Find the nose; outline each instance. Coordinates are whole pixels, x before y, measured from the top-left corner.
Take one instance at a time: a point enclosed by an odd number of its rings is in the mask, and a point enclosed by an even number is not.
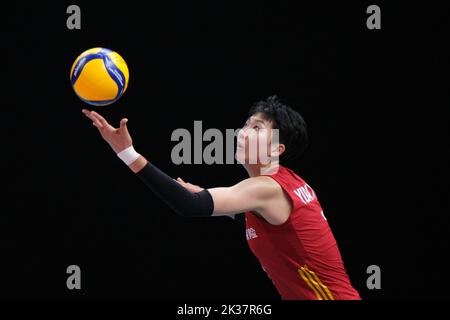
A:
[[[243,128],[241,128],[238,133],[238,139],[241,140],[245,139],[247,137],[247,133],[245,129],[245,127]]]
[[[237,138],[237,144],[238,146],[243,147],[245,144],[245,139],[247,136],[247,132],[246,134],[245,128],[241,128],[238,133]]]

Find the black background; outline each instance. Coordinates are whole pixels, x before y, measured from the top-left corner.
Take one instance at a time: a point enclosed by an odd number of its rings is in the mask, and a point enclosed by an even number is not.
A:
[[[0,298],[11,298],[279,299],[277,292],[246,245],[245,230],[229,218],[189,219],[178,217],[163,204],[123,165],[80,111],[85,105],[75,96],[69,82],[69,70],[76,57],[86,49],[99,46],[120,52],[130,68],[130,86],[122,98],[111,106],[94,108],[115,125],[127,116],[136,149],[169,174],[206,187],[231,185],[246,177],[246,171],[238,165],[173,165],[170,159],[172,130],[179,128],[193,129],[193,120],[202,120],[205,128],[238,128],[244,123],[250,104],[276,93],[305,117],[312,141],[305,155],[292,168],[316,190],[337,241],[353,284],[365,299],[395,299],[448,298],[449,207],[448,202],[448,71],[448,11],[436,4],[413,5],[408,2],[313,2],[309,4],[269,2],[239,4],[208,2],[171,2],[164,5],[140,2],[103,3],[81,3],[82,30],[66,29],[66,7],[73,3],[23,3],[2,8],[2,50],[3,54],[2,116],[3,146],[2,208],[0,218]],[[82,269],[82,291],[69,291],[66,287],[66,268],[73,263]],[[366,7],[371,4],[381,5],[382,30],[366,29]],[[370,291],[366,286],[366,267],[378,264],[382,273],[382,289]]]

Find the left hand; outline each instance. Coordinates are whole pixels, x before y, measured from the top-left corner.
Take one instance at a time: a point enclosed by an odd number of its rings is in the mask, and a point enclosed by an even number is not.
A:
[[[203,191],[204,189],[197,185],[194,185],[190,183],[183,181],[179,176],[176,180],[179,184],[192,193],[197,193]]]

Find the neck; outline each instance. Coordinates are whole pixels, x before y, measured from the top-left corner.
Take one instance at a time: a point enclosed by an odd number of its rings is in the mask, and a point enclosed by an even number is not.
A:
[[[274,173],[278,170],[279,166],[280,166],[279,161],[273,161],[266,165],[256,164],[245,164],[244,167],[250,177],[254,177],[262,175]]]

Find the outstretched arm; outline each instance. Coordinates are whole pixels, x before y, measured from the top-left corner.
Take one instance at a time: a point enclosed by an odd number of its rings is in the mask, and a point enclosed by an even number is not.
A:
[[[132,171],[159,197],[177,213],[184,216],[210,216],[213,212],[213,201],[208,191],[204,190],[193,194],[166,174],[150,163],[141,155],[135,152],[132,146],[132,140],[127,127],[128,119],[121,119],[119,128],[115,128],[108,123],[102,116],[93,111],[83,110],[83,112],[93,123],[93,124],[99,131],[104,140],[109,144],[116,154],[124,160]],[[123,153],[131,149],[133,151],[123,157]]]
[[[272,200],[277,196],[279,187],[273,180],[272,178],[264,176],[259,176],[246,179],[230,187],[221,187],[208,189],[213,199],[214,205],[214,216],[233,215],[248,211],[256,211],[262,213],[264,213]]]
[[[176,181],[150,163],[141,155],[136,153],[133,148],[132,158],[128,157],[128,166],[150,189],[177,213],[184,216],[234,215],[249,210],[258,210],[263,211],[268,201],[276,195],[276,190],[273,183],[267,183],[268,177],[257,177],[247,179],[231,187],[221,188],[204,189],[186,183],[180,179]],[[119,128],[114,128],[100,115],[93,111],[83,110],[84,114],[90,119],[97,128],[101,135],[118,155],[132,148],[132,140],[127,127],[128,119],[121,119]]]

